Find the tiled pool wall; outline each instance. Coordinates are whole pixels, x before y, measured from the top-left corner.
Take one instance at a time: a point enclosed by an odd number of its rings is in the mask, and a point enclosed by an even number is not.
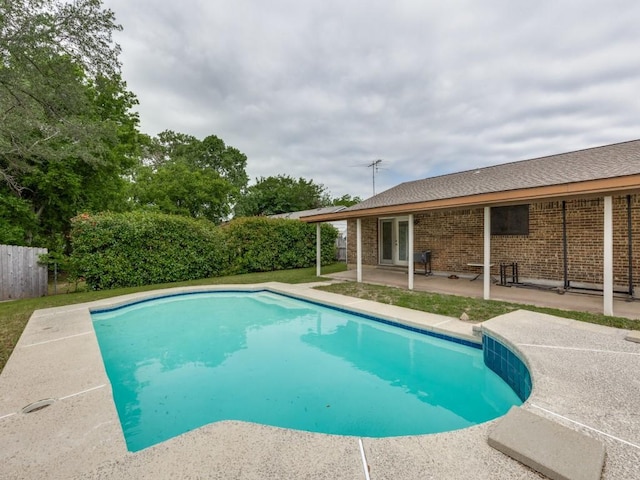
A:
[[[532,389],[532,383],[530,373],[528,369],[522,360],[504,344],[484,332],[482,340],[483,344],[483,352],[485,364],[501,377],[516,393],[523,402],[529,397]]]

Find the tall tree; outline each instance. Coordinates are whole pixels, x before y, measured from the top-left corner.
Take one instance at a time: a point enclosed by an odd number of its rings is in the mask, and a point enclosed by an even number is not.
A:
[[[362,199],[358,196],[350,197],[352,196],[348,194],[346,194],[341,197],[337,197],[332,200],[331,205],[336,206],[342,206],[349,207],[362,202]]]
[[[287,175],[277,175],[279,176],[262,177],[256,180],[256,183],[248,188],[245,193],[238,201],[235,207],[235,216],[239,217],[248,216],[271,215],[312,209],[328,205],[331,201],[326,192],[326,188],[320,184],[316,184],[311,180],[307,180],[303,178],[295,179]]]
[[[87,161],[91,161],[93,152],[87,143],[94,137],[96,125],[79,120],[79,114],[90,100],[85,93],[82,79],[111,78],[119,74],[118,56],[120,48],[112,42],[112,32],[121,29],[115,22],[113,12],[101,9],[101,0],[78,0],[71,3],[60,0],[0,0],[0,179],[18,194],[23,187],[19,180],[20,173],[28,169],[41,158],[56,159],[72,150]],[[68,140],[65,153],[60,151],[59,145],[62,140]]]
[[[204,217],[216,223],[220,222],[229,216],[232,205],[236,202],[241,191],[246,187],[248,180],[245,170],[247,160],[245,155],[235,148],[227,145],[218,136],[210,135],[201,141],[193,136],[166,130],[149,142],[143,164],[136,170],[131,188],[131,197],[135,206],[154,209],[167,213],[180,214],[197,218]]]
[[[65,235],[70,217],[82,209],[103,209],[124,203],[122,175],[133,164],[137,140],[137,116],[130,111],[136,100],[119,76],[118,47],[112,40],[112,33],[120,29],[111,11],[102,9],[101,0],[0,0],[0,203],[7,212],[7,218],[13,218],[12,232],[22,232],[22,243],[28,243],[40,234],[48,237]],[[18,215],[27,208],[32,212],[30,216]]]

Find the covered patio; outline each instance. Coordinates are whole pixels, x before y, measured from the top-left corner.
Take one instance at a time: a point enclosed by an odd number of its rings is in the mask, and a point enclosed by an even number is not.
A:
[[[338,213],[302,217],[303,222],[316,223],[338,220],[348,220],[347,261],[354,265],[353,280],[360,282],[394,283],[409,289],[444,288],[444,292],[493,299],[598,312],[607,315],[640,317],[640,308],[637,299],[639,249],[638,224],[640,220],[640,139],[622,143],[488,167],[403,183]],[[428,252],[429,268],[449,280],[449,276],[478,278],[477,282],[446,282],[436,288],[437,277],[419,279],[413,274],[416,258]],[[511,279],[500,283],[519,287],[495,286],[495,277],[506,275]],[[394,273],[381,273],[385,267],[398,268]],[[535,290],[521,288],[522,284],[538,286]],[[385,281],[370,280],[384,274]],[[320,230],[318,225],[318,271]],[[380,267],[378,272],[368,267]]]
[[[566,310],[602,313],[602,294],[570,290],[560,295],[555,288],[541,288],[506,286],[490,282],[490,297],[494,300]],[[481,277],[476,280],[472,280],[473,276],[460,276],[456,279],[451,279],[444,275],[430,275],[426,276],[416,271],[413,277],[413,289],[419,291],[479,298],[483,298],[484,284]],[[366,283],[403,288],[407,288],[407,269],[383,268],[371,266],[362,266],[362,282]],[[613,295],[613,307],[616,316],[640,320],[640,302],[631,300],[625,295]],[[338,280],[351,281],[357,281],[357,269],[351,269],[346,271],[323,276]]]

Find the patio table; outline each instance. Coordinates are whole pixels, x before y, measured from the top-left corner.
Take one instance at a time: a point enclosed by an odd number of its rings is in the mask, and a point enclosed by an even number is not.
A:
[[[467,266],[472,267],[477,267],[481,268],[481,271],[473,278],[469,281],[473,281],[476,280],[479,276],[483,274],[484,270],[484,264],[482,263],[475,263],[471,262],[473,263],[467,263]],[[491,269],[495,264],[492,263],[488,265]],[[492,277],[492,281],[494,280]]]

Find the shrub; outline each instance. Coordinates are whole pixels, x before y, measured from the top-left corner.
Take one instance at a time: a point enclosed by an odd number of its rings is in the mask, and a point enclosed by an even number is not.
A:
[[[314,265],[316,261],[316,226],[296,220],[282,219],[271,219],[263,217],[238,218],[221,227],[224,233],[226,245],[230,256],[230,273],[238,274],[243,273],[272,271],[306,267]],[[337,236],[337,231],[332,225],[324,224],[321,227],[321,255],[323,264],[329,264],[335,262],[335,243]]]
[[[137,211],[130,213],[105,213],[94,215],[83,214],[72,219],[72,260],[76,274],[84,277],[90,288],[99,289],[173,282],[218,276],[228,269],[228,258],[221,233],[212,223],[178,216]]]
[[[271,271],[312,266],[316,260],[316,226],[294,220],[259,218],[241,218],[219,228],[209,221],[157,213],[137,211],[128,213],[104,213],[95,215],[83,214],[72,219],[72,265],[76,276],[84,277],[90,289],[100,289],[155,284],[207,278],[227,274]],[[324,224],[321,228],[322,246],[322,264],[334,262],[337,231],[332,226]]]

